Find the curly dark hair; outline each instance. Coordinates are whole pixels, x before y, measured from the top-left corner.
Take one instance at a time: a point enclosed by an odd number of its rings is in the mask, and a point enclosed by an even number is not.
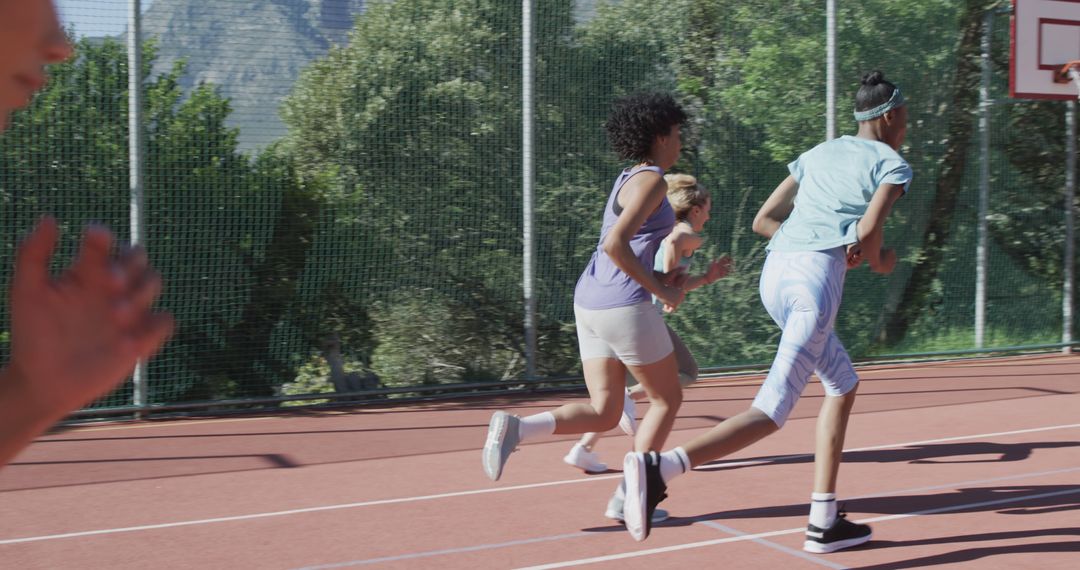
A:
[[[612,112],[605,124],[609,141],[616,153],[623,159],[638,161],[643,161],[647,159],[656,137],[668,135],[673,127],[684,125],[689,118],[682,108],[669,93],[645,92],[630,95],[620,98],[614,103]]]

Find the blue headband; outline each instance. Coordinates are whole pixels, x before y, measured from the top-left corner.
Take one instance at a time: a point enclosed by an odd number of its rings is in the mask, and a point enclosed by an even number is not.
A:
[[[904,97],[899,87],[895,87],[890,99],[886,102],[874,108],[864,111],[854,111],[854,118],[860,122],[872,120],[883,115],[887,112],[893,109],[904,105],[905,101]]]

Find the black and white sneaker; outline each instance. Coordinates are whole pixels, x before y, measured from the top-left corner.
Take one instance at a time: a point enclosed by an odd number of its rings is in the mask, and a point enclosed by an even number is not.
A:
[[[623,512],[626,527],[636,541],[644,541],[649,535],[657,505],[667,497],[665,484],[659,470],[660,458],[656,452],[643,453],[631,452],[624,457],[624,477],[626,485],[626,494]]]
[[[872,531],[868,525],[855,523],[847,520],[845,511],[840,510],[834,523],[830,528],[824,529],[808,524],[803,550],[808,552],[817,553],[829,553],[859,545],[872,539]]]

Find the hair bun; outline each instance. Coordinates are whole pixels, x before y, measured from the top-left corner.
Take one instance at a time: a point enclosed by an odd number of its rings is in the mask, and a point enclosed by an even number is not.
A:
[[[872,87],[880,84],[885,81],[884,74],[880,71],[876,70],[865,74],[862,78],[861,83],[863,85]]]

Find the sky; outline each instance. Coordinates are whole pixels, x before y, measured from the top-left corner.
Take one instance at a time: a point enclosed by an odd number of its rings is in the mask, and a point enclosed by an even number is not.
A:
[[[126,27],[129,0],[54,0],[60,13],[61,20],[66,27],[74,27],[77,36],[90,35],[90,36],[117,35],[123,33]],[[154,0],[141,0],[141,7],[144,12]]]

